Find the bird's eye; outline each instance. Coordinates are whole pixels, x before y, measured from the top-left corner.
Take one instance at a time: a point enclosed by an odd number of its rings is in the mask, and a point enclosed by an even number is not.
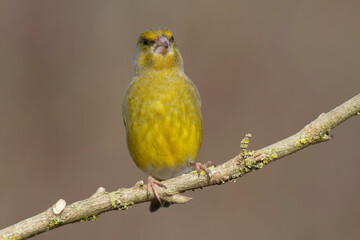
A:
[[[174,42],[174,36],[172,35],[169,40],[172,42],[173,40]]]
[[[143,38],[142,42],[144,46],[145,45],[148,45],[149,44],[149,40],[147,38]]]

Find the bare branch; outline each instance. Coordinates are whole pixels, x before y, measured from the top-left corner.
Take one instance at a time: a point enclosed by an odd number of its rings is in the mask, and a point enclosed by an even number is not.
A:
[[[310,123],[297,133],[285,139],[257,151],[251,151],[247,150],[251,136],[249,133],[241,142],[239,155],[232,159],[216,167],[210,167],[212,177],[209,182],[204,171],[199,177],[195,171],[163,182],[168,188],[159,188],[158,192],[162,199],[174,204],[179,204],[188,202],[191,198],[180,195],[183,192],[218,184],[222,184],[240,177],[248,173],[261,168],[265,165],[273,161],[296,152],[304,148],[314,144],[326,141],[331,139],[330,130],[349,118],[355,115],[360,115],[360,94],[359,94],[326,114],[321,114],[317,119]],[[4,229],[0,230],[0,239],[25,239],[67,224],[82,221],[93,221],[98,219],[98,215],[113,210],[123,210],[127,209],[133,205],[149,201],[155,198],[152,193],[148,198],[147,196],[146,185],[140,180],[133,188],[122,188],[113,192],[106,192],[104,188],[99,188],[90,198],[67,205],[64,200],[60,199],[54,206],[39,214]]]

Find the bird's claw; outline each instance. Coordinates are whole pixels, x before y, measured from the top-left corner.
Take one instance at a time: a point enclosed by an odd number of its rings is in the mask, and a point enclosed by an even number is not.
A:
[[[161,205],[162,203],[161,199],[155,187],[155,185],[157,185],[164,188],[168,188],[166,186],[159,181],[155,179],[151,176],[148,177],[147,190],[147,196],[149,199],[150,193],[150,189],[152,190],[156,198],[159,202]]]
[[[198,174],[199,177],[201,172],[203,169],[206,174],[209,181],[211,177],[211,173],[209,169],[207,168],[214,165],[216,165],[210,161],[208,161],[208,162],[204,164],[200,163],[190,163],[190,166],[195,166],[195,168]]]

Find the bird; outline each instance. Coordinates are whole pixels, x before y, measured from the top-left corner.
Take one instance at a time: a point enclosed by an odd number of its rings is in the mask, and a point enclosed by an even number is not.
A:
[[[210,173],[208,168],[212,163],[201,164],[195,161],[201,147],[203,132],[200,95],[196,86],[184,72],[183,60],[171,30],[167,28],[157,27],[144,31],[138,38],[133,62],[135,74],[123,97],[122,110],[124,124],[126,131],[128,150],[135,164],[143,171],[148,174],[147,193],[148,198],[152,190],[155,197],[150,206],[150,211],[154,212],[162,206],[166,207],[170,205],[162,202],[155,186],[167,188],[161,181],[189,172],[193,166],[199,174],[203,169],[209,179]]]

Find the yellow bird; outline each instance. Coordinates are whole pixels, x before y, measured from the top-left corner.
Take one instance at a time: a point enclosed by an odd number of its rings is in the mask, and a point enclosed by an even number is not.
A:
[[[195,166],[198,173],[203,169],[209,177],[210,173],[207,168],[211,163],[204,164],[194,163],[201,145],[203,133],[200,96],[197,88],[184,72],[182,57],[175,42],[171,30],[164,28],[155,28],[146,31],[139,36],[134,59],[135,76],[126,91],[123,101],[122,110],[127,136],[128,148],[131,156],[138,167],[149,175],[147,188],[148,196],[152,190],[158,201],[153,201],[150,207],[151,212],[156,210],[163,204],[154,186],[166,187],[159,180],[165,180],[189,171],[191,166]]]

